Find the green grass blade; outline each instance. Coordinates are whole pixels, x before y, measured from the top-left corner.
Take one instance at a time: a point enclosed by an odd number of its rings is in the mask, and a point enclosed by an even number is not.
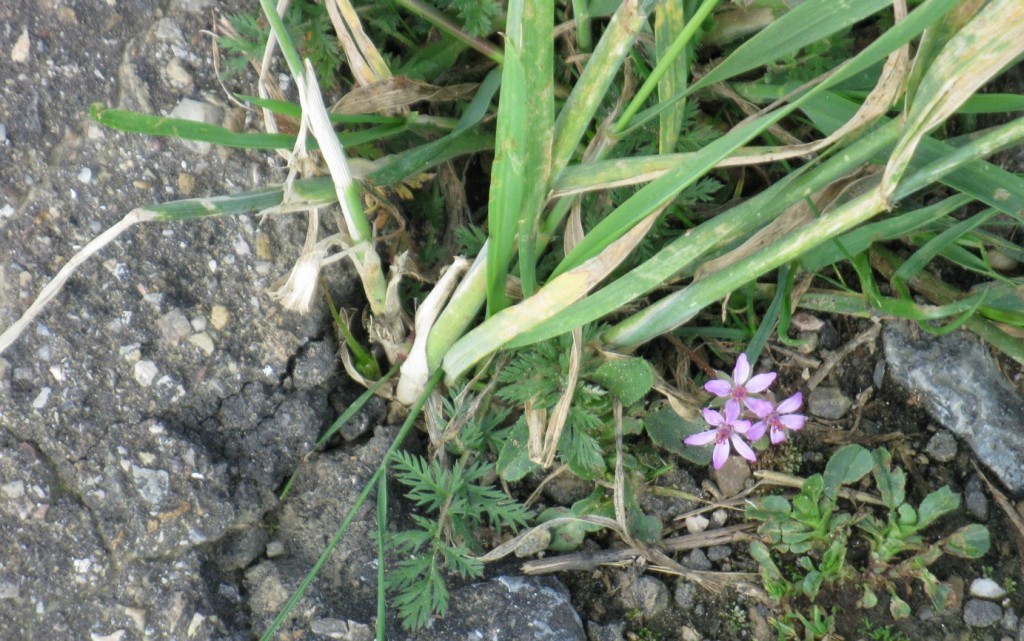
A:
[[[891,0],[862,0],[848,1],[826,0],[808,0],[784,14],[738,48],[705,76],[668,100],[663,100],[657,105],[638,114],[632,123],[632,127],[638,127],[671,106],[673,101],[680,100],[697,91],[718,82],[722,82],[795,53],[804,47],[846,29],[890,5]],[[944,12],[960,0],[943,0],[942,4],[946,5]],[[926,10],[923,5],[912,13]]]
[[[104,126],[121,131],[155,136],[179,138],[185,140],[205,142],[236,148],[259,149],[276,149],[293,148],[296,139],[294,135],[284,134],[234,132],[221,126],[185,119],[158,116],[103,107],[102,103],[94,103],[90,108],[90,116],[96,122]]]
[[[1009,335],[993,323],[975,315],[964,322],[966,327],[977,334],[988,343],[996,347],[1022,365],[1024,365],[1024,341]],[[927,272],[920,272],[910,284],[932,300],[941,304],[956,300],[961,294],[937,279]],[[899,265],[899,258],[882,247],[877,246],[871,250],[871,264],[886,277],[890,276]]]
[[[685,10],[682,2],[663,2],[656,8],[654,28],[656,51],[659,63],[665,60],[671,61],[664,75],[658,83],[658,100],[665,100],[685,89],[689,76],[689,63],[693,47],[684,42],[679,51],[675,51],[673,46],[677,34],[681,34],[686,25]],[[680,100],[659,115],[658,146],[660,154],[673,153],[676,149],[685,114],[685,100]]]
[[[249,103],[255,106],[265,108],[275,114],[298,119],[301,115],[301,108],[299,104],[287,101],[264,98],[242,94],[234,94],[238,100]],[[399,125],[406,121],[407,117],[399,116],[386,116],[374,114],[342,114],[332,113],[328,116],[332,123],[353,125],[360,124]],[[412,112],[410,116],[417,116],[416,112]]]
[[[282,186],[223,196],[187,199],[149,206],[145,209],[156,214],[155,220],[166,222],[189,220],[214,216],[238,215],[257,212],[283,205],[284,193]],[[299,198],[304,203],[313,206],[323,206],[337,201],[330,179],[320,178],[295,181],[292,202]]]
[[[937,235],[926,243],[911,255],[896,271],[892,276],[892,280],[905,282],[923,270],[931,260],[949,246],[956,242],[959,238],[975,228],[983,224],[1000,212],[995,209],[988,209],[962,221]]]
[[[951,214],[974,200],[970,196],[958,194],[935,204],[874,223],[867,224],[841,236],[832,243],[826,243],[806,253],[800,260],[801,266],[808,271],[817,271],[824,267],[865,251],[874,243],[887,241],[905,236]]]
[[[275,7],[272,0],[260,0],[260,5],[269,23],[271,30],[271,35],[277,40],[291,75],[297,79],[302,78],[304,73],[302,61],[298,54],[290,35]],[[288,7],[288,2],[281,2],[282,11]]]
[[[426,171],[450,159],[492,149],[494,145],[493,136],[472,129],[453,132],[441,138],[387,157],[377,162],[382,164],[364,177],[369,181],[378,185],[390,185],[395,184],[410,176]]]
[[[589,258],[653,210],[665,204],[728,155],[805,102],[876,64],[890,53],[915,37],[952,7],[956,0],[929,0],[900,23],[883,34],[829,77],[785,106],[753,121],[742,123],[694,155],[689,161],[670,171],[639,191],[603,220],[566,257],[555,271],[557,275]],[[795,10],[772,24],[771,28],[796,14]],[[809,1],[799,8],[819,3]]]
[[[518,233],[519,270],[524,296],[530,296],[537,289],[536,266],[536,246],[539,223],[547,198],[554,119],[554,4],[549,0],[524,0],[523,12],[516,29],[510,28],[506,48],[515,47],[519,52],[523,68],[530,71],[525,76],[526,91],[524,131],[519,132],[523,164],[522,199]],[[510,9],[518,6],[518,2],[511,2]]]
[[[666,297],[639,313],[611,328],[603,337],[609,344],[618,347],[631,346],[644,342],[689,320],[701,309],[768,271],[797,258],[806,250],[832,238],[871,218],[888,207],[887,197],[878,189],[873,189],[824,215],[760,251],[712,275]],[[991,153],[994,140],[1006,142],[1024,140],[1024,118],[994,130],[954,151],[959,163],[966,166],[980,162],[972,159]],[[941,174],[932,166],[939,163],[946,171],[945,158],[926,165],[927,159],[920,159],[922,167],[904,181],[920,190]]]
[[[637,192],[594,227],[563,260],[552,274],[553,278],[579,265],[596,255],[604,248],[653,212],[665,206],[685,189],[697,181],[730,154],[795,109],[795,105],[789,105],[774,112],[738,126],[686,159],[680,164]]]
[[[625,0],[617,9],[606,27],[583,72],[563,106],[556,119],[551,158],[551,177],[556,177],[568,164],[603,101],[625,58],[645,24],[647,15],[654,3],[650,0]],[[545,232],[552,232],[561,220],[549,220],[545,224]]]
[[[165,117],[102,107],[98,102],[91,107],[91,117],[100,124],[120,131],[209,143],[235,148],[260,149],[290,149],[294,147],[296,136],[282,133],[236,132],[221,126],[185,119]],[[401,118],[397,124],[386,124],[359,131],[337,133],[338,139],[346,146],[362,145],[380,140],[408,131],[410,120]],[[318,145],[314,139],[308,139],[307,146],[311,149],[317,149]]]
[[[686,67],[686,55],[682,61],[677,60],[691,42],[700,27],[714,9],[719,0],[704,0],[689,21],[679,30],[675,39],[662,52],[660,46],[657,64],[624,111],[616,124],[615,131],[618,135],[624,130],[657,86],[659,93],[659,98],[663,101],[677,93],[685,93],[685,87],[678,91],[663,91],[663,88],[674,88],[678,83],[680,74],[679,67],[682,68],[682,82],[685,83]],[[680,105],[673,104],[671,109],[667,109],[665,113],[674,114],[677,119],[681,117]],[[676,14],[674,22],[682,23],[682,7],[677,5],[671,11]],[[660,30],[665,37],[673,32],[671,23]],[[663,86],[661,81],[670,73],[676,77],[669,77],[667,83]],[[656,41],[659,32],[656,19]],[[675,4],[666,2],[661,7]],[[675,150],[673,145],[669,150]]]
[[[508,306],[505,285],[511,261],[514,255],[524,195],[523,181],[528,179],[523,173],[525,160],[520,137],[527,128],[526,119],[526,75],[518,48],[507,45],[502,75],[502,91],[499,104],[494,158],[488,204],[487,306],[489,316]]]
[[[990,0],[970,21],[954,34],[927,68],[908,108],[905,119],[905,132],[888,162],[882,181],[884,191],[898,200],[899,196],[894,193],[920,142],[991,78],[1024,52],[1024,4],[1017,0]]]
[[[377,641],[387,641],[386,613],[387,609],[386,592],[386,561],[385,552],[387,531],[388,494],[387,479],[386,475],[381,475],[378,482],[377,499],[377,523],[376,531],[377,553],[377,614],[375,628]]]
[[[583,300],[564,309],[558,314],[543,320],[508,343],[509,348],[521,347],[562,334],[571,329],[597,320],[653,290],[698,259],[733,239],[743,237],[771,221],[793,204],[807,197],[842,176],[880,151],[894,144],[900,129],[895,122],[876,130],[845,150],[843,155],[831,158],[819,167],[798,170],[760,194],[702,224],[671,243],[643,264]]]
[[[940,182],[1003,212],[1020,222],[1024,222],[1024,179],[983,160],[961,163],[952,171],[948,171],[948,163],[953,162],[960,149],[926,136],[917,148],[913,164],[919,167],[926,163],[940,163],[931,170],[946,169],[935,173]],[[837,129],[856,111],[858,105],[835,94],[826,92],[803,103],[802,109],[818,129],[827,134]],[[902,183],[896,193],[896,198],[904,198],[907,194],[903,192],[921,178],[916,176]],[[886,163],[887,157],[880,155],[874,159],[879,164]],[[1010,143],[997,141],[993,149]]]

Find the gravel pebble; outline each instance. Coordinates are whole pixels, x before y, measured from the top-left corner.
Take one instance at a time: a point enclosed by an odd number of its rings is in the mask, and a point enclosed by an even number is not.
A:
[[[964,623],[969,627],[979,628],[991,626],[1000,621],[1003,616],[1002,608],[997,604],[993,602],[980,599],[970,599],[965,603],[963,617]]]
[[[876,389],[881,389],[883,385],[886,371],[886,364],[884,359],[880,359],[875,365],[872,376],[872,383]]]
[[[1006,595],[1006,591],[995,581],[989,578],[975,578],[970,585],[970,594],[975,597],[997,601]]]
[[[702,571],[710,571],[712,568],[712,564],[702,549],[694,549],[682,559],[682,565],[693,570]]]
[[[819,387],[810,392],[808,404],[810,413],[820,418],[828,420],[837,420],[843,418],[853,405],[853,401],[840,390],[833,387]]]
[[[725,463],[720,469],[713,471],[713,477],[724,497],[732,497],[744,490],[746,481],[750,478],[751,474],[749,466],[745,460],[738,456],[732,456],[727,459]]]
[[[941,463],[947,463],[953,460],[957,453],[957,444],[954,435],[947,430],[939,430],[929,441],[926,447],[926,453],[933,459]]]
[[[587,634],[589,641],[622,641],[624,638],[623,622],[611,622],[607,624],[600,624],[593,621],[587,621]]]
[[[966,508],[974,517],[983,522],[988,520],[989,512],[989,508],[988,501],[983,490],[981,481],[977,475],[972,475],[967,482],[964,493],[964,503]]]
[[[149,360],[141,360],[136,362],[133,368],[134,379],[143,387],[150,387],[158,374],[158,369],[155,363]]]
[[[697,595],[697,586],[685,580],[679,580],[676,585],[674,596],[674,601],[676,605],[683,609],[688,611],[692,609]]]
[[[701,515],[693,515],[685,517],[684,521],[687,531],[691,534],[697,534],[705,531],[710,523],[709,519]]]
[[[668,589],[662,581],[652,576],[644,575],[629,584],[623,592],[623,601],[628,609],[637,609],[641,610],[645,619],[651,619],[662,614],[669,606],[669,594]]]
[[[169,311],[165,314],[157,321],[157,325],[165,342],[171,346],[177,345],[191,333],[192,329],[191,323],[186,316],[180,309],[174,308]]]

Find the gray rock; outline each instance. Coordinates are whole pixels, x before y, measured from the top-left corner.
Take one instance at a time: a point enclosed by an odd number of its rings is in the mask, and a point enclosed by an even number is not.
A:
[[[886,364],[884,359],[881,359],[876,362],[872,375],[872,383],[876,389],[881,389],[884,382],[886,370]]]
[[[946,463],[952,461],[955,457],[957,453],[957,446],[955,438],[952,433],[947,430],[939,430],[929,441],[926,447],[926,453],[934,460],[941,463]]]
[[[833,387],[818,387],[810,392],[808,400],[808,407],[811,414],[820,418],[828,420],[837,420],[843,418],[853,405],[853,401],[840,390]]]
[[[732,497],[740,493],[745,487],[746,481],[750,478],[751,474],[750,468],[746,460],[738,456],[730,456],[721,468],[712,472],[712,476],[718,486],[724,497]]]
[[[1017,641],[1024,641],[1024,618],[1020,618],[1018,622],[1017,635]]]
[[[444,617],[433,621],[431,625],[412,636],[405,634],[395,638],[419,641],[475,641],[481,639],[500,639],[504,641],[584,641],[586,637],[583,624],[570,602],[566,588],[554,577],[501,576],[493,580],[452,590],[449,609]]]
[[[1001,626],[1005,631],[1010,632],[1017,630],[1020,619],[1012,607],[1009,607],[1005,609],[1003,617],[1001,621]]]
[[[176,346],[191,333],[192,329],[190,321],[180,309],[174,308],[159,318],[157,325],[165,342],[170,346]]]
[[[976,475],[971,475],[966,485],[964,492],[964,504],[968,511],[976,518],[981,521],[987,521],[989,514],[989,505],[980,478]]]
[[[588,641],[623,641],[624,637],[624,626],[622,622],[614,622],[606,624],[599,624],[593,621],[588,621],[586,625]]]
[[[623,603],[627,610],[640,610],[644,619],[649,620],[660,615],[669,607],[669,591],[663,582],[652,576],[644,575],[632,580],[626,581],[621,594]]]
[[[309,629],[314,633],[330,639],[336,639],[344,641],[372,641],[375,637],[373,629],[368,625],[352,621],[347,621],[331,618],[325,618],[312,621]]]
[[[1013,493],[1024,492],[1024,467],[1018,463],[1024,458],[1024,433],[1018,427],[1024,423],[1024,400],[1000,372],[987,349],[977,338],[966,332],[956,332],[939,338],[916,331],[910,323],[888,323],[883,333],[886,357],[895,379],[913,393],[921,396],[924,405],[938,421],[968,443],[980,461],[990,468]]]
[[[581,479],[570,471],[566,470],[553,478],[544,486],[543,491],[544,496],[557,505],[570,505],[590,495],[593,490],[593,483]],[[537,479],[542,479],[547,475],[542,472],[537,475]]]
[[[692,609],[695,602],[698,591],[697,586],[685,580],[680,579],[677,583],[674,593],[674,601],[677,606],[684,610],[688,611]]]
[[[997,604],[990,601],[979,599],[968,599],[964,606],[963,617],[964,622],[968,627],[977,628],[992,626],[1001,620],[1003,616],[1002,608]]]
[[[710,571],[712,568],[712,564],[702,549],[694,549],[682,559],[682,565],[694,570],[701,571]]]
[[[706,553],[709,560],[713,562],[719,562],[731,556],[732,552],[732,548],[727,545],[718,545],[708,548],[707,553]]]

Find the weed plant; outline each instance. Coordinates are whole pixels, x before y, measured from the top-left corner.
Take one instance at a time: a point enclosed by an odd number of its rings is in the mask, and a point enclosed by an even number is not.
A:
[[[657,548],[663,525],[636,500],[658,469],[637,453],[651,442],[678,465],[720,466],[730,451],[757,456],[749,440],[771,443],[795,429],[799,397],[740,399],[736,385],[760,395],[742,370],[704,390],[720,399],[703,413],[700,365],[709,349],[728,363],[737,352],[754,363],[773,340],[791,344],[790,320],[796,309],[864,317],[906,318],[935,334],[964,327],[1023,364],[1020,230],[1024,201],[1023,179],[985,160],[1024,139],[1024,118],[976,131],[977,116],[1024,110],[1024,96],[979,92],[1024,52],[1024,8],[1018,0],[904,2],[897,0],[762,2],[624,0],[620,3],[538,0],[365,3],[260,0],[263,16],[236,17],[220,42],[222,49],[261,71],[254,96],[239,96],[261,112],[266,132],[246,132],[93,106],[93,119],[116,129],[283,153],[290,161],[283,183],[241,194],[178,201],[135,210],[72,257],[19,320],[0,335],[0,353],[40,314],[75,270],[131,225],[260,212],[300,212],[308,217],[308,236],[293,268],[272,295],[290,310],[309,311],[323,266],[349,261],[362,281],[366,313],[338,312],[347,330],[341,358],[350,376],[410,411],[399,438],[361,496],[387,506],[387,466],[420,510],[413,527],[390,543],[411,556],[388,578],[403,624],[414,628],[445,609],[444,572],[475,577],[486,559],[480,529],[510,530],[527,525],[552,550],[572,549],[593,529],[610,529],[654,564],[676,564]],[[946,590],[927,568],[943,553],[973,558],[985,548],[982,531],[972,527],[928,543],[923,531],[958,502],[948,490],[937,490],[916,507],[905,502],[904,479],[884,452],[842,449],[790,499],[770,496],[750,512],[766,540],[751,546],[769,592],[782,601],[815,596],[826,582],[863,580],[865,604],[905,579],[917,580],[937,604]],[[558,463],[594,485],[589,498],[533,516],[493,486],[492,473],[508,484]],[[885,512],[842,507],[841,489],[871,472]],[[831,614],[816,605],[778,620],[809,638],[829,634]],[[263,638],[271,639],[355,516],[358,504]],[[429,439],[427,457],[400,454],[400,441],[421,418]],[[975,280],[969,292],[937,278],[931,268],[941,261]],[[872,554],[864,567],[851,568],[844,550],[853,536],[868,540]],[[272,82],[277,52],[293,82],[285,93]],[[795,576],[779,571],[776,557],[802,554]],[[429,282],[414,299],[402,280]],[[347,318],[366,318],[364,331],[350,331]],[[329,111],[323,93],[346,93]],[[894,613],[907,605],[890,591]],[[382,605],[377,637],[386,633]],[[454,406],[442,387],[462,398]]]

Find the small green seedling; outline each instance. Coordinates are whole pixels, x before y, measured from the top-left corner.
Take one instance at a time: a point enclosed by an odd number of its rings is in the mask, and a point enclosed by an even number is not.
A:
[[[809,477],[793,500],[771,495],[747,506],[747,517],[761,523],[758,531],[762,539],[750,543],[751,556],[759,563],[763,585],[772,599],[787,603],[801,597],[813,603],[822,587],[846,580],[859,581],[863,594],[857,605],[869,610],[879,603],[877,589],[888,591],[890,614],[897,620],[911,615],[911,607],[895,593],[902,580],[917,579],[937,610],[944,608],[951,592],[928,568],[944,554],[970,559],[981,558],[989,549],[989,530],[979,524],[969,524],[936,541],[925,542],[924,530],[960,506],[960,498],[946,486],[927,495],[916,508],[906,502],[906,476],[903,470],[892,467],[891,455],[884,447],[871,452],[856,444],[840,448],[827,463],[824,473]],[[842,487],[863,480],[870,471],[886,513],[880,516],[866,506],[852,512],[840,509],[839,500]],[[870,552],[865,567],[854,567],[847,559],[848,544],[855,534],[865,538]],[[782,629],[788,630],[800,622],[807,635],[811,629],[799,618],[789,617],[776,624],[782,638],[799,638],[782,635]],[[784,574],[780,564],[793,571]]]

